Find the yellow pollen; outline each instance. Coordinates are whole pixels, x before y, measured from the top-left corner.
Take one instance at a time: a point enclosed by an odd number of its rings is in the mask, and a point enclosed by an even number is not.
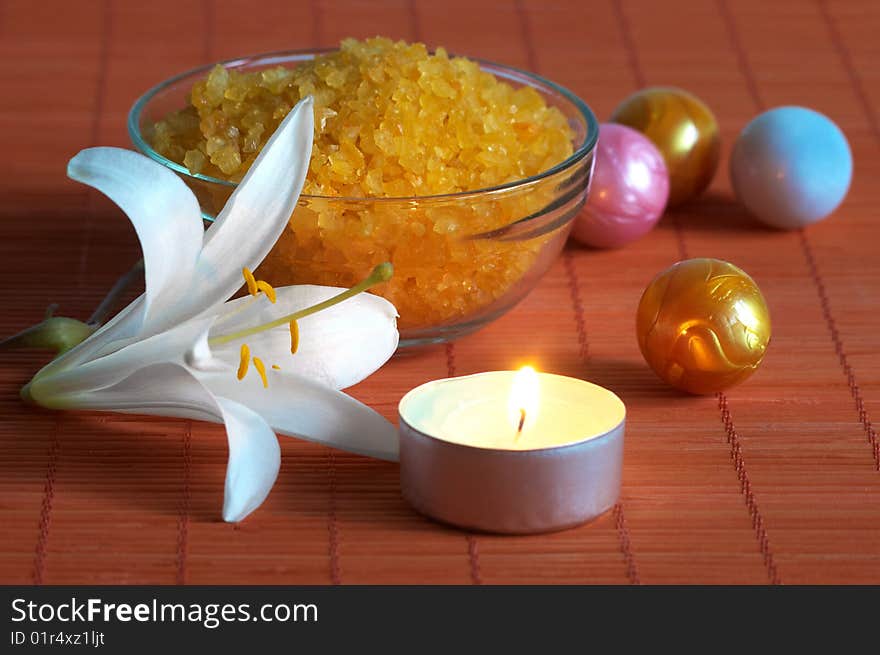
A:
[[[256,280],[256,287],[265,294],[272,304],[275,304],[276,300],[276,293],[273,287],[268,283],[262,280]]]
[[[299,343],[299,330],[297,320],[292,320],[289,325],[291,340],[291,354],[295,354],[297,352]]]
[[[281,370],[280,366],[273,364],[272,367],[272,369],[277,370]]]
[[[237,379],[241,380],[245,377],[248,371],[250,356],[250,351],[247,344],[242,344],[240,351],[240,363],[237,375]]]
[[[258,292],[258,286],[253,274],[246,266],[242,270],[243,275],[249,291],[250,295],[256,296]]]
[[[256,368],[261,378],[264,388],[268,388],[268,383],[265,366],[260,358],[254,356],[253,361],[254,367]]]

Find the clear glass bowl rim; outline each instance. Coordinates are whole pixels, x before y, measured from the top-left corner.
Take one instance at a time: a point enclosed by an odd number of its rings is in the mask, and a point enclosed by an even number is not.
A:
[[[482,66],[489,66],[547,87],[562,96],[578,110],[586,124],[586,137],[569,157],[552,167],[532,176],[495,186],[472,190],[443,194],[401,197],[344,196],[322,196],[301,194],[301,200],[308,199],[341,202],[418,202],[447,199],[463,199],[506,191],[526,186],[550,177],[573,166],[592,152],[598,140],[599,126],[598,121],[589,106],[579,97],[568,89],[537,74],[514,67],[481,58],[466,57]],[[144,108],[155,95],[185,78],[209,71],[219,63],[224,66],[239,66],[257,61],[283,58],[292,61],[335,51],[339,48],[321,48],[315,49],[284,50],[238,57],[195,67],[168,78],[151,88],[135,101],[128,115],[127,126],[130,139],[137,149],[150,158],[187,178],[234,188],[237,183],[205,175],[192,173],[184,166],[166,158],[151,147],[141,135],[140,118]]]

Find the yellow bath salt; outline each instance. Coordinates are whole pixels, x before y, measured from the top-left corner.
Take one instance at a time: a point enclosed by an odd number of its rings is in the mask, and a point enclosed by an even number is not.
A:
[[[270,284],[310,283],[349,287],[382,260],[395,265],[395,278],[375,291],[396,303],[402,328],[450,322],[492,302],[524,274],[540,246],[526,242],[507,246],[501,254],[495,244],[459,238],[497,228],[533,209],[521,201],[475,206],[472,201],[415,203],[334,201],[330,198],[395,198],[456,193],[491,187],[525,178],[549,169],[572,154],[572,134],[564,115],[529,87],[517,88],[484,71],[472,60],[449,56],[442,47],[430,54],[425,45],[379,38],[342,41],[340,48],[293,68],[279,67],[241,72],[217,66],[192,88],[190,105],[155,124],[148,134],[152,146],[161,154],[188,167],[193,172],[233,181],[240,180],[280,121],[301,98],[311,94],[315,100],[315,140],[304,194],[287,230],[257,273]]]

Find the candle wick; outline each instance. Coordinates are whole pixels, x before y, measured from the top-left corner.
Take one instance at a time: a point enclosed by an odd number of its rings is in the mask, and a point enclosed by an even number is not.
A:
[[[517,436],[519,436],[523,429],[526,418],[526,411],[523,407],[520,410],[520,418],[517,431]]]

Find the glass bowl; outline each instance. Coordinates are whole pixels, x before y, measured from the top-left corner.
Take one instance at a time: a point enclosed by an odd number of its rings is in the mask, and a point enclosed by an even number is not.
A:
[[[394,266],[394,279],[373,289],[398,307],[402,347],[447,341],[476,330],[505,313],[527,294],[555,260],[564,245],[574,218],[585,202],[593,167],[599,125],[589,107],[572,92],[532,73],[475,58],[481,68],[515,87],[530,86],[565,116],[573,132],[573,154],[559,164],[535,176],[489,188],[442,195],[393,198],[301,196],[286,231],[262,265],[258,275],[272,284],[304,283],[348,287],[367,276],[375,264],[390,260]],[[166,159],[151,147],[145,134],[156,121],[187,105],[192,84],[208,75],[213,63],[178,75],[150,89],[133,105],[128,118],[129,135],[138,150],[177,173],[197,196],[205,219],[211,222],[235,188],[235,183],[188,171],[184,165]],[[250,72],[279,65],[294,66],[328,50],[269,53],[220,62],[226,67]],[[475,223],[483,227],[478,231],[468,228]]]

